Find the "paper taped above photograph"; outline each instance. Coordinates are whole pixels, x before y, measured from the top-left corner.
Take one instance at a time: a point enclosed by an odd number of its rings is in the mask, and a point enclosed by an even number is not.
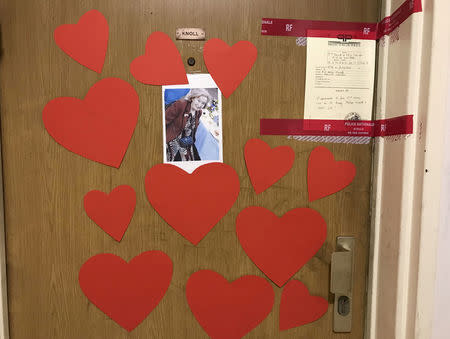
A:
[[[317,37],[308,37],[305,94],[304,119],[349,120],[371,120],[374,88],[375,62],[375,40],[351,39],[351,35],[344,35],[338,32],[329,35],[337,38]]]

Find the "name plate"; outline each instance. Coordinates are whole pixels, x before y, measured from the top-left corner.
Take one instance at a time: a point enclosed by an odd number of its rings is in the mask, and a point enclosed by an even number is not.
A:
[[[206,36],[205,32],[203,29],[199,28],[179,28],[177,29],[176,30],[176,39],[179,40],[204,40]]]

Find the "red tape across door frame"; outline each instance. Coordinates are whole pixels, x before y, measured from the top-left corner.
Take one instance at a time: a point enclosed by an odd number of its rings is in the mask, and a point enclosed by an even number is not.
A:
[[[271,18],[262,18],[261,35],[283,36],[306,37],[308,30],[313,30],[334,31],[338,30],[359,32],[361,36],[357,37],[361,39],[379,39],[384,36],[389,34],[415,12],[422,12],[422,7],[421,0],[406,0],[392,15],[385,18],[380,23],[349,22],[328,21],[308,20],[281,19]]]
[[[362,137],[380,137],[396,135],[412,134],[413,130],[413,115],[406,115],[388,119],[370,121],[342,120],[296,119],[260,119],[260,135],[287,135],[320,136],[339,136]]]
[[[305,37],[309,36],[320,37],[329,37],[330,32],[340,31],[344,33],[352,32],[352,38],[377,40],[393,31],[410,16],[414,13],[422,12],[421,0],[406,0],[392,15],[385,18],[380,23],[347,22],[285,19],[262,18],[261,35]],[[405,115],[389,119],[370,121],[321,120],[287,119],[260,119],[260,135],[267,135],[337,136],[371,137],[412,134],[413,130],[413,115]]]

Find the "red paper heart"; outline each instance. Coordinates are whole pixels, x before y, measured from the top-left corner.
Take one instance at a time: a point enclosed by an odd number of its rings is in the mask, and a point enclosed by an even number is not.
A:
[[[173,264],[165,252],[157,251],[148,251],[140,254],[128,262],[113,254],[105,253],[94,256],[84,263],[80,270],[78,278],[82,291],[90,301],[109,317],[128,331],[131,331],[142,322],[159,303],[166,293],[172,279]]]
[[[295,154],[292,148],[288,146],[281,146],[271,149],[269,145],[260,139],[252,139],[246,142],[244,152],[248,173],[256,194],[259,194],[275,183],[285,175],[292,167],[295,158]]]
[[[127,263],[121,258],[112,254],[100,254],[92,257],[84,263],[79,272],[79,283],[82,290],[88,299],[113,320],[127,330],[131,331],[142,322],[159,303],[165,294],[170,284],[172,278],[173,266],[171,259],[164,253],[160,251],[146,251],[135,257]]]
[[[254,263],[277,285],[281,286],[312,258],[325,241],[327,229],[325,221],[317,211],[307,208],[296,208],[286,213],[280,218],[263,207],[252,206],[241,211],[236,220],[236,232],[243,249]]]
[[[203,54],[206,67],[214,80],[222,92],[223,95],[227,98],[232,94],[248,74],[257,58],[257,49],[250,41],[240,41],[230,47],[225,42],[220,39],[210,39],[204,44]]]
[[[178,49],[168,35],[162,32],[154,32],[149,37],[146,44],[145,54],[134,59],[130,65],[130,71],[135,79],[144,84],[157,85],[164,85],[187,84],[188,82],[185,69]]]
[[[353,180],[356,174],[356,169],[353,163],[346,161],[335,161],[333,153],[323,146],[315,147],[309,156],[307,173],[308,177],[308,185],[309,201],[313,201],[335,193],[341,190],[350,184]]]
[[[107,21],[103,15],[98,10],[90,10],[81,17],[77,24],[68,24],[57,27],[54,32],[54,39],[57,45],[68,55],[73,59],[82,65],[98,73],[102,72],[107,49],[109,33],[109,29]]]
[[[222,163],[210,163],[197,168],[191,175],[176,166],[165,164],[158,164],[151,168],[146,175],[145,182],[146,191],[149,202],[163,219],[180,234],[196,246],[204,236],[213,228],[232,206],[237,198],[240,188],[238,175],[232,167]]]
[[[43,111],[43,122],[48,132],[60,145],[73,152],[94,161],[118,168],[125,154],[137,122],[139,111],[139,98],[133,87],[123,80],[116,78],[106,78],[93,85],[83,100],[71,97],[61,97],[48,102]]]
[[[297,280],[292,280],[287,283],[282,292],[279,315],[279,326],[280,330],[285,330],[304,325],[315,321],[322,317],[328,310],[328,303],[326,299],[316,296],[311,296],[306,286],[301,282]]]
[[[117,187],[108,194],[97,190],[89,191],[84,197],[84,207],[87,214],[94,222],[108,234],[116,240],[120,242],[133,216],[136,204],[136,194],[132,186],[122,185]]]
[[[265,319],[272,309],[274,301],[274,292],[272,286],[264,279],[260,277],[248,275],[240,278],[230,283],[218,273],[210,270],[203,270],[192,274],[187,283],[186,290],[186,294],[187,300],[193,314],[201,326],[212,339],[240,339]]]

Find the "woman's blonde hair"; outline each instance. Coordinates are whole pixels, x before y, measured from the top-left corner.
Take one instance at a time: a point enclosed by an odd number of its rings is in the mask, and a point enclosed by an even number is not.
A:
[[[207,99],[206,105],[207,104],[211,101],[211,96],[207,90],[203,88],[192,88],[184,98],[186,100],[190,102],[195,98],[202,96],[206,97]]]

